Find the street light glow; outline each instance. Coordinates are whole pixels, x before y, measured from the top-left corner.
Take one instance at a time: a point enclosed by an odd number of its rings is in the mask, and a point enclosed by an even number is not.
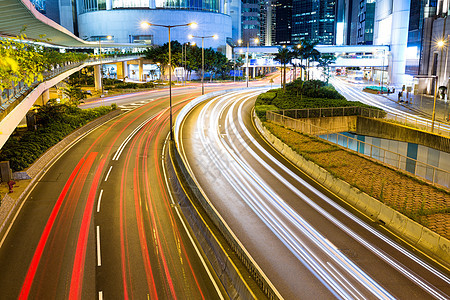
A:
[[[192,29],[196,29],[198,27],[198,23],[194,22],[190,22],[192,23],[189,23],[189,25]]]
[[[214,40],[215,39],[218,39],[218,35],[213,35]]]
[[[110,36],[109,34],[107,37],[108,40],[111,40],[112,38],[111,34]]]
[[[238,42],[239,45],[242,44],[243,40],[242,42],[242,39],[239,39]]]
[[[439,48],[441,48],[445,45],[445,41],[443,40],[439,40],[437,44]]]
[[[191,35],[188,35],[188,38],[191,39],[193,38],[193,35],[189,34]]]
[[[146,29],[147,29],[152,25],[148,22],[144,21],[140,23],[141,27],[141,28]]]

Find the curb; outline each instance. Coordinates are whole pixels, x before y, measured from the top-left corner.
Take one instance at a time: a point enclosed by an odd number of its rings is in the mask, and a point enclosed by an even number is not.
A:
[[[261,135],[279,152],[295,165],[345,201],[363,213],[375,222],[381,223],[387,229],[397,235],[411,245],[436,259],[447,268],[450,268],[450,241],[386,205],[378,200],[355,188],[346,182],[336,177],[321,167],[307,160],[297,153],[267,130],[256,115],[253,115],[256,126]]]
[[[15,201],[7,194],[0,205],[0,238],[4,238],[5,231],[8,225],[11,223],[11,219],[19,207],[24,203],[23,201],[28,193],[33,189],[37,180],[48,170],[52,163],[58,160],[64,152],[67,149],[93,130],[102,125],[106,122],[122,114],[121,110],[117,109],[88,123],[70,134],[49,149],[36,161],[28,168],[27,173],[32,179],[24,190]]]

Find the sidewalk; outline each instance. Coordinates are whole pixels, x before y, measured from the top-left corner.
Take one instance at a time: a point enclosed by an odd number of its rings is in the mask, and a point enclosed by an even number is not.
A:
[[[432,115],[434,98],[433,96],[420,94],[421,95],[414,95],[410,92],[409,95],[408,103],[405,102],[407,94],[405,90],[402,98],[404,102],[398,103],[398,91],[402,89],[395,88],[395,93],[388,94],[383,94],[382,96],[405,107],[415,111],[423,114],[427,117],[431,119]],[[450,102],[448,99],[447,101],[437,98],[436,101],[436,108],[435,117],[437,121],[450,124],[448,120],[450,112]]]

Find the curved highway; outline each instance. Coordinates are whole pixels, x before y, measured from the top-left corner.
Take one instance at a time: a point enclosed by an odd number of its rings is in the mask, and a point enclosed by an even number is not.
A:
[[[196,106],[180,123],[176,137],[181,154],[202,190],[265,274],[285,299],[335,298],[342,299],[448,299],[450,295],[450,278],[416,255],[410,250],[396,242],[368,219],[359,214],[341,200],[320,186],[282,157],[261,138],[252,122],[251,112],[256,96],[264,90],[228,93]]]
[[[163,176],[163,150],[168,131],[168,103],[167,90],[112,98],[120,104],[141,103],[130,110],[91,132],[65,152],[42,177],[30,193],[17,215],[5,238],[1,241],[0,256],[0,290],[2,299],[149,299],[220,299],[224,297],[222,288],[206,264],[192,240],[170,199],[167,186]],[[174,91],[174,113],[199,92],[183,88]],[[96,104],[108,103],[106,99]]]

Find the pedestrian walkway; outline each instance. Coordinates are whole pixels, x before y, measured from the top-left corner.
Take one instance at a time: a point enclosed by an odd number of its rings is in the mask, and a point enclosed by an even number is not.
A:
[[[403,93],[402,102],[398,103],[406,108],[411,109],[415,111],[423,114],[427,117],[431,119],[433,110],[434,96],[420,94],[416,96],[410,92],[407,99],[407,93],[405,90]],[[436,114],[435,112],[436,121],[447,123],[449,123],[450,105],[450,101],[437,98],[436,101]],[[383,94],[383,98],[384,97],[394,102],[398,102],[398,92],[402,89],[395,88],[395,93],[388,94]]]

